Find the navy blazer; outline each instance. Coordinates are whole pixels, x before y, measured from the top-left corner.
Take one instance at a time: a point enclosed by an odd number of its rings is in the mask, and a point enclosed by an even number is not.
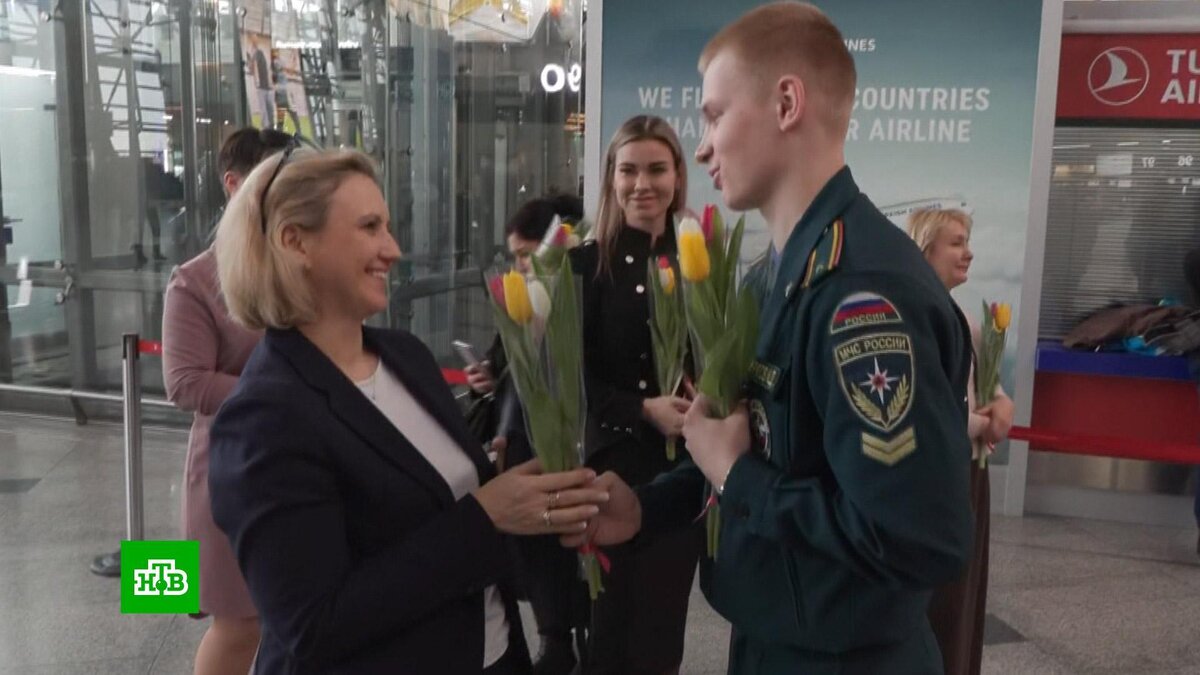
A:
[[[359,389],[314,345],[297,330],[268,330],[246,365],[237,388],[218,413],[212,428],[209,482],[214,520],[229,537],[261,619],[262,635],[255,673],[464,674],[482,672],[484,641],[484,588],[500,584],[510,625],[510,653],[527,663],[528,654],[516,605],[506,586],[511,573],[508,538],[497,530],[473,495],[455,501],[445,480]],[[364,328],[364,342],[475,462],[481,485],[495,474],[480,444],[473,439],[431,353],[416,337],[404,332]]]

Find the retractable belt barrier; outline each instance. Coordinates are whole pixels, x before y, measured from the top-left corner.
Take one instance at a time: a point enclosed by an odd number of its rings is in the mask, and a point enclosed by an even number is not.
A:
[[[445,382],[449,385],[454,386],[467,384],[467,377],[464,371],[460,370],[443,368],[441,372]]]
[[[126,496],[126,532],[128,540],[144,540],[144,486],[141,414],[142,410],[140,368],[140,355],[159,357],[162,355],[162,342],[140,339],[137,333],[127,333],[123,335],[122,358],[122,386]]]
[[[1200,445],[1174,442],[1060,432],[1051,430],[1015,426],[1010,429],[1009,439],[1027,441],[1031,450],[1069,454],[1106,457],[1185,464],[1200,464]]]

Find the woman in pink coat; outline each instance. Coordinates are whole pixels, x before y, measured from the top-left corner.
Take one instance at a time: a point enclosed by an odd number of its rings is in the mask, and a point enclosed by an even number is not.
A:
[[[200,614],[214,617],[197,651],[194,668],[196,675],[248,672],[260,640],[257,614],[227,538],[213,522],[208,491],[208,464],[209,426],[220,406],[233,389],[244,365],[262,334],[239,327],[230,318],[220,294],[214,253],[209,249],[174,270],[166,292],[163,325],[164,380],[168,398],[180,409],[193,413],[185,470],[182,509],[183,538],[200,543]],[[262,159],[286,146],[291,137],[277,131],[248,128],[233,133],[221,147],[218,163],[227,198],[232,196],[243,179]]]

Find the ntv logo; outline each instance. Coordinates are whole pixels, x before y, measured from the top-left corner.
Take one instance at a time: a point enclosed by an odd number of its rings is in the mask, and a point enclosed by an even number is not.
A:
[[[134,594],[138,596],[178,596],[185,595],[188,591],[189,586],[187,573],[176,568],[174,560],[149,560],[147,569],[134,569]]]
[[[164,614],[199,612],[199,544],[195,541],[124,541],[121,545],[121,612],[126,613],[141,613]]]

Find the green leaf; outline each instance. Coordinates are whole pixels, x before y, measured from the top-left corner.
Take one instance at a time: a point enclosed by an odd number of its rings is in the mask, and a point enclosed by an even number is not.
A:
[[[564,419],[566,423],[564,442],[570,446],[565,450],[573,460],[567,466],[574,466],[579,461],[577,447],[581,439],[586,408],[583,385],[583,359],[582,318],[579,308],[578,290],[569,257],[565,257],[558,271],[551,313],[546,330],[553,343],[552,362],[558,382],[559,399],[564,409]]]
[[[710,257],[710,271],[709,280],[713,286],[717,306],[724,308],[728,290],[726,276],[723,272],[726,266],[725,262],[727,246],[726,230],[723,218],[719,209],[714,208],[711,238],[707,245]]]
[[[539,277],[551,294],[551,309],[539,341],[535,331],[535,322],[519,326],[494,302],[493,315],[510,362],[509,371],[524,408],[531,444],[546,471],[562,471],[580,464],[578,446],[581,440],[585,407],[582,380],[582,330],[573,274],[568,259],[564,259],[562,266],[549,276]],[[543,270],[541,263],[534,261],[535,270]]]
[[[719,548],[720,518],[720,508],[719,503],[713,502],[708,507],[706,514],[706,545],[707,554],[710,559],[715,559]]]
[[[681,329],[683,308],[680,304],[678,293],[668,295],[662,286],[655,261],[650,259],[647,268],[647,283],[651,286],[650,324],[655,371],[660,391],[665,394],[672,393],[675,387],[676,374],[682,372],[683,346],[686,336]]]
[[[743,241],[745,220],[744,216],[739,218],[730,238],[729,247],[729,252],[726,258],[726,268],[723,272],[728,293],[732,295],[735,286],[742,242]],[[725,318],[727,325],[733,325],[735,319],[728,313]],[[727,298],[726,311],[729,312],[731,298]]]
[[[687,327],[691,334],[693,351],[699,373],[703,371],[707,359],[706,354],[715,341],[709,309],[705,300],[706,282],[695,284],[688,282],[684,284],[685,311]]]
[[[756,354],[760,322],[760,312],[756,296],[751,288],[743,286],[739,293],[736,305],[735,320],[735,332],[741,336],[742,347],[741,362],[744,372],[748,372]]]
[[[712,400],[714,416],[721,418],[726,417],[732,409],[732,402],[729,396],[729,387],[731,358],[740,348],[740,337],[734,332],[730,331],[721,337],[708,354],[708,362],[699,382],[699,391]]]

